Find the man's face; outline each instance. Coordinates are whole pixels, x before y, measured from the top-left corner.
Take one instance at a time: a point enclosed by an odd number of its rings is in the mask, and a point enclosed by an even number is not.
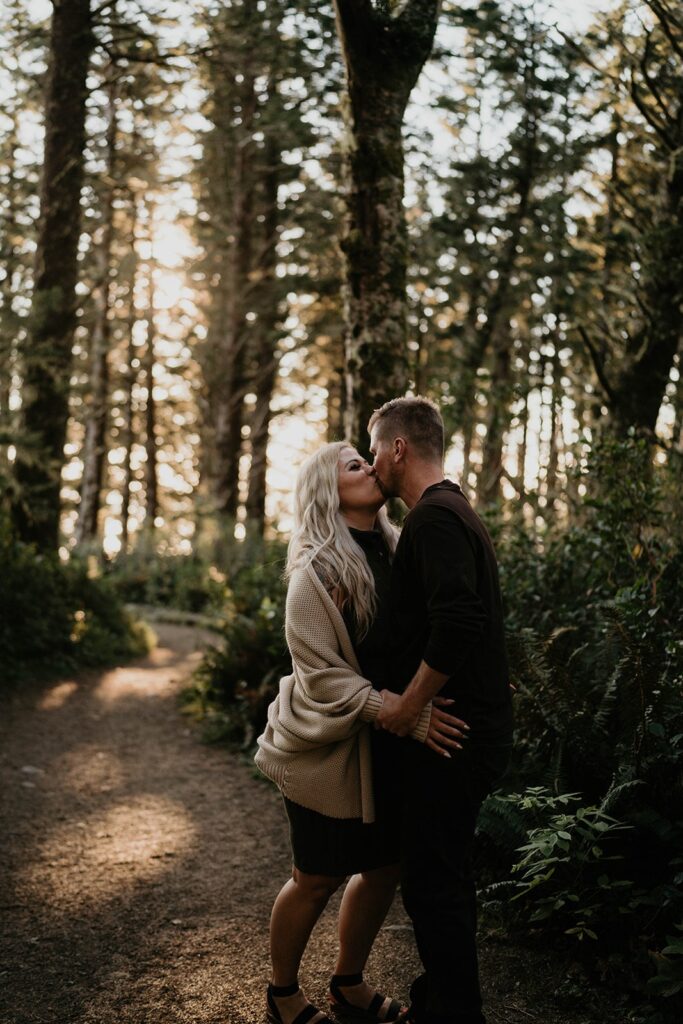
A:
[[[391,440],[379,439],[377,425],[371,430],[370,441],[370,451],[373,457],[373,469],[382,492],[386,498],[394,497],[398,495],[397,481],[393,456],[393,446]]]

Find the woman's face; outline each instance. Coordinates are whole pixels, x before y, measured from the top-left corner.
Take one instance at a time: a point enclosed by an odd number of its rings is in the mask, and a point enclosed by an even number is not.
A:
[[[342,448],[339,455],[338,470],[338,487],[341,514],[357,511],[370,511],[375,512],[383,505],[384,497],[376,479],[373,468],[361,457],[355,449],[349,446]]]

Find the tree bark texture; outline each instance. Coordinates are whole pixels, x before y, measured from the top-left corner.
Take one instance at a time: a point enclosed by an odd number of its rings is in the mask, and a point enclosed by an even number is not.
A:
[[[24,369],[21,446],[18,451],[15,471],[19,492],[13,515],[20,536],[44,549],[58,549],[60,510],[60,481],[68,416],[68,398],[73,334],[76,314],[77,252],[81,221],[80,206],[85,136],[86,77],[93,43],[89,0],[54,0],[45,111],[45,142],[33,295],[30,329],[23,360]]]
[[[109,391],[109,353],[111,345],[111,317],[112,249],[114,229],[114,200],[116,173],[116,142],[117,138],[116,87],[112,81],[108,89],[108,120],[106,140],[107,165],[102,206],[102,230],[99,249],[99,281],[96,318],[91,339],[90,391],[88,404],[83,451],[83,476],[81,486],[79,512],[75,537],[77,545],[92,543],[97,535],[98,518],[106,455],[106,443]]]
[[[346,434],[363,449],[367,448],[366,426],[372,411],[388,399],[404,393],[409,377],[410,361],[407,343],[407,310],[406,289],[407,231],[403,209],[404,171],[402,124],[408,98],[431,51],[440,8],[439,0],[412,0],[396,8],[396,15],[373,6],[370,0],[335,0],[338,31],[346,69],[347,93],[344,109],[346,126],[345,151],[346,201],[346,223],[341,245],[345,262],[344,300],[346,327]]]
[[[256,327],[257,337],[254,349],[254,372],[251,387],[256,396],[256,405],[252,416],[250,437],[251,455],[246,506],[247,521],[251,532],[263,537],[265,525],[267,454],[271,413],[271,403],[277,372],[276,348],[277,344],[278,298],[275,287],[275,273],[277,261],[278,218],[278,196],[280,161],[280,149],[272,135],[267,140],[265,150],[265,169],[263,179],[264,239],[258,272],[259,281],[257,306],[258,316]]]

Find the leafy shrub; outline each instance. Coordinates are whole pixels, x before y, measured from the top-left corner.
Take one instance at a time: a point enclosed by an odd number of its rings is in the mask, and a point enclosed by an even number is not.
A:
[[[42,555],[13,538],[6,523],[1,523],[0,531],[0,681],[5,684],[15,683],[35,675],[54,675],[82,666],[105,664],[134,656],[149,649],[143,628],[134,623],[105,581],[89,578],[86,566],[75,561],[63,565],[56,557]]]
[[[292,668],[284,637],[284,610],[286,590],[283,578],[284,556],[282,548],[273,546],[266,551],[262,563],[241,568],[232,579],[226,606],[221,645],[208,650],[186,695],[188,709],[204,719],[208,738],[225,739],[249,748],[265,724],[267,706],[276,694],[280,677]]]
[[[499,907],[505,898],[507,911],[530,925],[550,921],[566,935],[581,941],[588,938],[598,941],[598,932],[604,941],[614,939],[613,930],[623,924],[621,915],[633,909],[628,900],[634,885],[633,879],[620,877],[617,863],[625,861],[614,839],[629,828],[597,807],[581,806],[581,795],[572,793],[553,796],[541,787],[532,787],[520,795],[497,794],[489,799],[478,826],[479,833],[491,828],[497,817],[506,818],[504,805],[511,805],[517,816],[517,826],[526,831],[526,842],[518,847],[509,880],[492,884],[484,891],[484,899]]]
[[[555,942],[561,940],[583,958],[587,965],[633,993],[646,993],[660,1004],[658,1010],[650,1006],[647,1018],[661,1022],[679,1020],[683,987],[683,940],[669,932],[683,930],[683,857],[672,856],[662,875],[652,875],[639,856],[638,827],[615,819],[601,806],[585,805],[580,794],[567,793],[554,796],[542,787],[531,787],[521,793],[494,793],[485,801],[477,826],[478,862],[486,881],[482,891],[484,909],[501,917],[509,933],[542,933],[545,942],[551,934]]]
[[[645,444],[629,438],[621,442],[609,440],[596,447],[586,473],[590,492],[570,527],[538,541],[517,530],[499,531],[498,544],[507,617],[512,678],[517,687],[515,758],[507,786],[520,792],[492,797],[482,812],[479,855],[488,879],[497,879],[500,894],[515,895],[505,908],[512,926],[531,927],[542,920],[545,929],[612,949],[609,959],[615,970],[636,967],[632,976],[644,985],[654,959],[658,974],[649,983],[649,993],[675,996],[683,974],[679,940],[673,934],[683,918],[681,851],[683,842],[683,644],[679,635],[683,612],[683,547],[677,510],[681,506],[678,466],[652,467]],[[608,826],[610,859],[590,855],[589,832],[600,823]],[[571,799],[565,821],[553,801]],[[585,843],[575,842],[583,829]]]
[[[221,613],[227,598],[228,589],[224,572],[195,555],[160,554],[143,548],[126,555],[119,555],[113,562],[105,563],[104,571],[118,597],[126,603],[162,606],[193,613]]]

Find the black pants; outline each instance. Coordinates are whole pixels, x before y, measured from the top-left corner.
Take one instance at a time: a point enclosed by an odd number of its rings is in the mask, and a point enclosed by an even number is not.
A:
[[[413,924],[418,951],[425,971],[412,985],[411,998],[414,1019],[421,1024],[485,1024],[479,982],[476,943],[476,892],[472,869],[472,846],[476,822],[481,804],[506,767],[510,747],[474,747],[455,753],[449,761],[420,744],[410,744],[405,763],[404,789],[405,797],[402,844],[402,893],[404,905]]]

